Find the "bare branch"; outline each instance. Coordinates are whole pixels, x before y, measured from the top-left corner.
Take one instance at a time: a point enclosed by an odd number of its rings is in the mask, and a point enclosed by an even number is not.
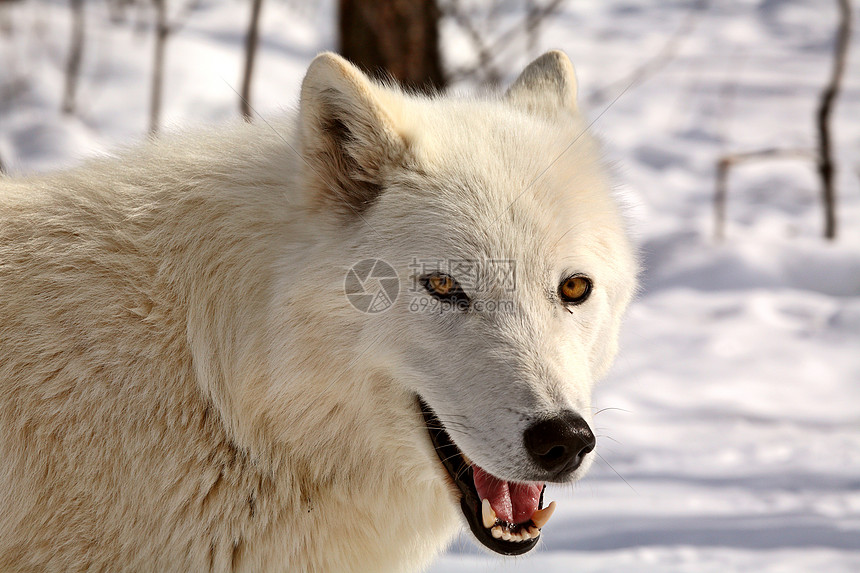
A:
[[[616,93],[625,86],[631,85],[637,87],[655,75],[667,65],[675,59],[680,48],[683,43],[695,28],[699,17],[709,8],[710,0],[696,0],[691,7],[685,19],[675,32],[655,55],[636,68],[626,76],[592,92],[588,98],[589,105],[594,106],[600,105],[612,94]]]
[[[526,28],[530,28],[534,27],[547,18],[555,13],[566,0],[550,0],[546,5],[542,6],[536,7],[528,12],[526,20]],[[507,31],[496,38],[491,47],[495,53],[511,43],[520,32],[519,26],[513,26]]]
[[[250,92],[253,71],[257,49],[259,33],[259,22],[262,4],[262,0],[252,0],[251,15],[247,33],[245,40],[245,65],[242,84],[240,100],[240,108],[243,118],[249,123],[252,119],[252,110],[250,102],[251,97]]]
[[[479,72],[484,72],[486,83],[499,83],[502,75],[494,65],[494,59],[524,31],[535,31],[541,22],[556,12],[565,0],[551,0],[543,6],[537,6],[534,2],[530,5],[524,22],[513,26],[498,36],[491,42],[487,42],[483,35],[475,27],[468,16],[461,10],[457,0],[451,0],[442,6],[443,14],[449,16],[462,27],[469,37],[478,53],[478,62],[474,65],[455,70],[451,74],[451,79],[460,79],[474,75]]]
[[[152,0],[156,15],[153,65],[151,89],[149,134],[153,136],[157,135],[160,127],[160,117],[161,113],[164,69],[166,43],[169,35],[181,29],[191,13],[199,4],[199,0],[190,0],[184,4],[177,18],[173,24],[168,22],[166,0]]]
[[[537,45],[540,34],[540,20],[535,16],[540,9],[540,6],[536,0],[527,0],[526,8],[527,16],[525,22],[526,46],[527,51],[530,56],[534,56],[537,49]]]
[[[166,8],[166,0],[153,0],[156,13],[154,55],[151,88],[149,133],[154,136],[158,133],[160,125],[161,104],[164,69],[164,56],[166,41],[170,31],[167,21]]]
[[[198,8],[201,0],[189,0],[184,3],[179,12],[173,20],[168,26],[169,33],[172,34],[179,32],[187,22],[192,12]]]
[[[815,161],[818,157],[814,150],[801,148],[789,149],[770,148],[766,149],[725,155],[718,160],[716,168],[716,183],[714,197],[714,237],[717,242],[724,240],[725,219],[728,187],[729,169],[735,165],[755,161],[780,160],[806,160]]]
[[[74,113],[76,92],[82,59],[85,34],[85,23],[84,0],[70,0],[70,5],[72,17],[71,38],[69,53],[65,73],[65,87],[62,106],[63,113],[68,114]]]
[[[443,13],[451,18],[462,28],[469,38],[477,52],[478,60],[477,64],[472,68],[453,73],[452,76],[460,75],[460,77],[471,75],[479,71],[483,72],[484,77],[483,81],[492,85],[497,85],[501,80],[501,74],[492,62],[494,54],[487,44],[483,35],[468,16],[460,10],[459,3],[452,1],[443,7]]]
[[[832,71],[829,81],[822,92],[817,115],[818,141],[819,148],[818,169],[822,183],[822,197],[825,219],[825,225],[824,236],[829,240],[835,240],[837,233],[836,206],[836,198],[834,184],[836,166],[833,158],[830,125],[830,120],[834,104],[839,93],[846,63],[847,53],[851,31],[851,7],[850,0],[838,0],[840,19],[836,38]]]
[[[813,159],[816,163],[822,186],[822,199],[825,222],[824,237],[829,240],[835,240],[837,233],[835,185],[835,165],[832,155],[832,146],[830,128],[830,120],[834,104],[839,93],[844,72],[851,31],[850,22],[852,10],[850,0],[837,0],[839,6],[840,18],[836,36],[832,71],[830,79],[823,89],[816,117],[816,123],[818,131],[818,146],[817,150],[801,149],[781,149],[775,148],[723,156],[717,163],[716,174],[716,185],[714,197],[714,213],[715,217],[714,230],[715,240],[720,241],[724,236],[725,213],[727,197],[727,183],[729,170],[732,165],[753,160],[784,159]]]

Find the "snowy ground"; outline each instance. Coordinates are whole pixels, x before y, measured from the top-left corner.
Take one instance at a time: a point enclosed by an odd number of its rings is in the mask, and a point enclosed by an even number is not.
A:
[[[813,167],[797,161],[738,167],[731,178],[727,241],[718,246],[711,240],[714,163],[721,153],[777,146],[805,147],[814,144],[813,116],[819,89],[829,72],[835,0],[731,0],[709,3],[691,20],[692,2],[611,1],[567,4],[560,16],[545,25],[537,47],[528,55],[523,42],[507,42],[502,60],[511,75],[541,50],[555,46],[568,51],[578,68],[583,106],[593,119],[624,89],[629,72],[659,53],[676,31],[687,29],[673,58],[644,84],[631,87],[595,124],[632,204],[631,215],[644,253],[643,291],[631,310],[618,363],[596,393],[597,421],[601,458],[588,477],[574,488],[547,490],[560,504],[539,548],[526,557],[505,561],[477,550],[465,534],[431,570],[435,573],[459,571],[763,571],[860,571],[860,51],[860,32],[855,40],[834,125],[838,152],[841,239],[832,245],[820,240],[821,216]],[[111,25],[103,3],[91,1],[80,111],[71,119],[59,113],[67,29],[65,3],[30,2],[0,7],[0,156],[15,174],[53,169],[141,137],[146,128],[151,42],[134,24],[150,15],[131,13],[127,24]],[[235,115],[247,3],[208,0],[170,41],[165,103],[167,124],[221,122]],[[254,105],[266,117],[294,104],[302,72],[316,51],[332,47],[334,9],[291,2],[266,2]],[[446,25],[444,36],[450,65],[467,63],[472,53],[465,36]],[[503,5],[497,30],[517,22]]]

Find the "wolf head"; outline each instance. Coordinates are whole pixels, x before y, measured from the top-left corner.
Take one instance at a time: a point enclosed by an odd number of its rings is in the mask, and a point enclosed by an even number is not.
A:
[[[521,553],[533,547],[551,508],[541,509],[543,482],[571,482],[585,473],[594,455],[590,400],[593,383],[606,371],[615,354],[620,320],[635,288],[636,262],[595,144],[576,108],[576,78],[567,56],[553,50],[530,64],[502,97],[487,99],[423,98],[372,82],[341,57],[325,53],[313,61],[302,87],[299,126],[310,208],[336,212],[345,245],[345,265],[358,261],[346,292],[367,287],[382,267],[397,287],[379,291],[384,307],[357,309],[353,320],[362,321],[362,337],[375,341],[373,363],[415,396],[435,445],[459,489],[464,513],[478,539],[499,553]]]

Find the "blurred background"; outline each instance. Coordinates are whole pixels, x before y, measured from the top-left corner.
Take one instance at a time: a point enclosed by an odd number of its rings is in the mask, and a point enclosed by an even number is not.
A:
[[[547,490],[560,506],[537,551],[512,561],[485,554],[464,534],[430,571],[695,571],[860,571],[860,68],[858,7],[849,0],[390,0],[324,0],[0,0],[0,164],[7,173],[21,175],[74,166],[88,157],[184,126],[270,118],[294,110],[303,73],[316,53],[336,49],[374,74],[390,74],[415,89],[470,93],[503,89],[532,58],[553,47],[566,51],[578,70],[580,106],[600,138],[643,255],[642,289],[625,324],[619,361],[594,396],[600,457],[588,477],[573,487]]]

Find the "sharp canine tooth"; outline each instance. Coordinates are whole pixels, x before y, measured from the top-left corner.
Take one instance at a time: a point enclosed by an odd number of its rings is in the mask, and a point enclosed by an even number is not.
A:
[[[556,501],[552,501],[546,508],[536,511],[533,515],[531,519],[534,523],[537,528],[540,529],[546,524],[552,515],[555,510],[556,505]]]
[[[503,533],[501,526],[496,526],[491,529],[491,533],[493,537],[497,539],[502,537]]]
[[[496,522],[496,514],[492,508],[488,499],[482,499],[482,519],[484,527],[490,529]]]

